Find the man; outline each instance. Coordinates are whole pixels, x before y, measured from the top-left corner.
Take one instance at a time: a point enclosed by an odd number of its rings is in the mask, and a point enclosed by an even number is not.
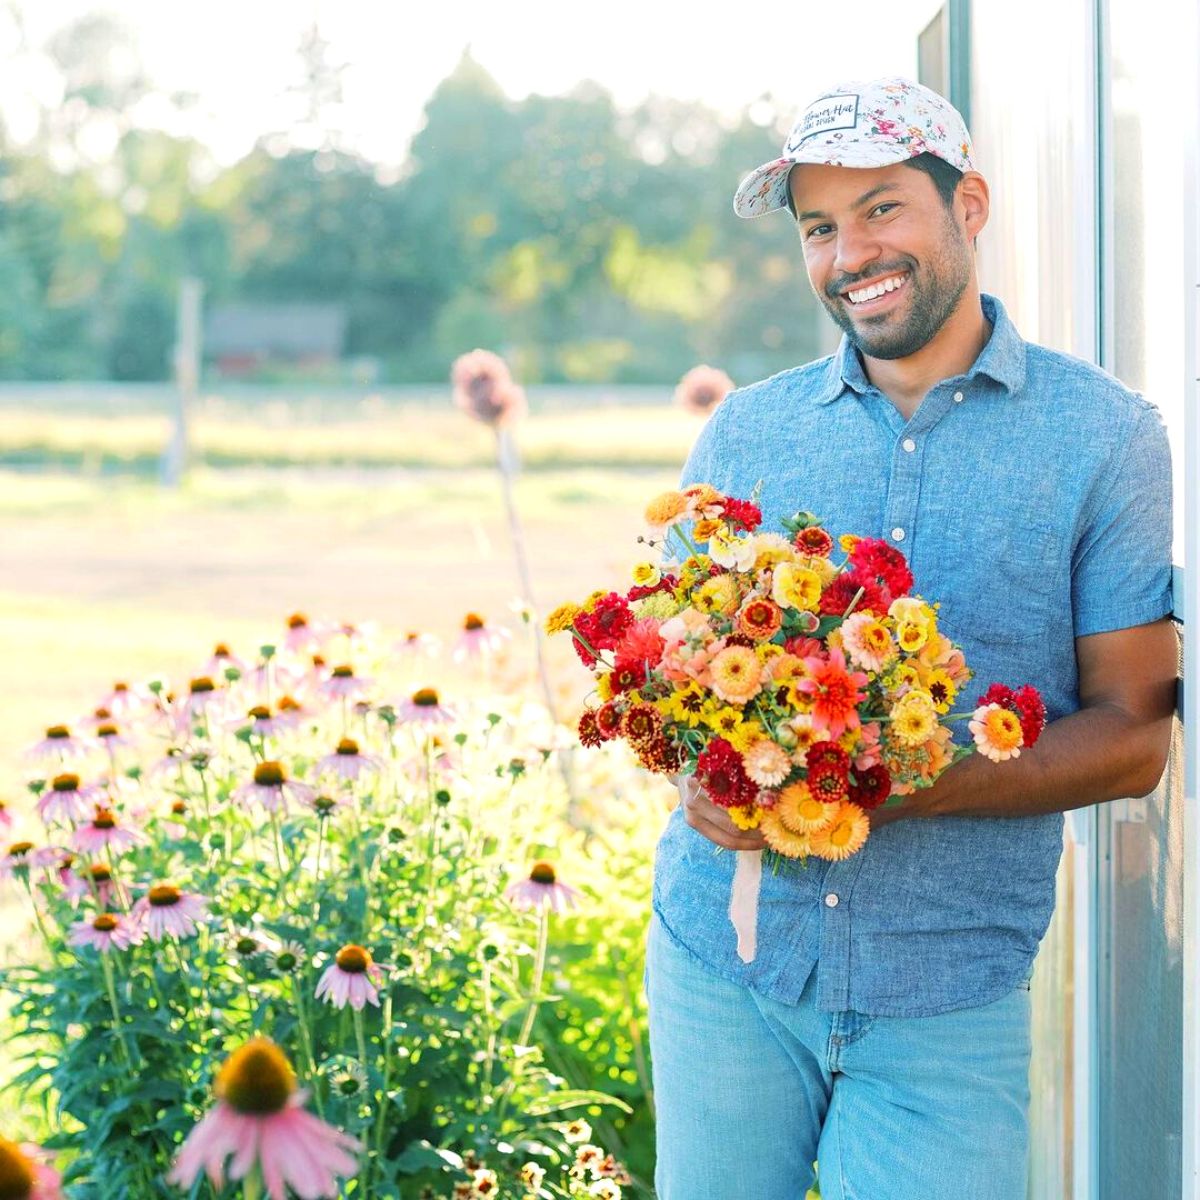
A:
[[[742,962],[727,911],[735,854],[764,847],[758,832],[740,830],[688,780],[658,848],[647,971],[659,1136],[659,1200],[795,1200],[805,1195],[817,1159],[823,1200],[1024,1200],[1026,1192],[1030,969],[1053,910],[1065,810],[1152,791],[1165,768],[1174,705],[1177,643],[1171,619],[1171,479],[1167,437],[1157,409],[1094,365],[1023,341],[997,298],[980,293],[973,246],[988,221],[989,197],[961,117],[941,96],[901,78],[847,84],[821,97],[802,114],[779,159],[756,170],[738,189],[734,209],[747,218],[787,207],[795,219],[811,288],[844,335],[837,354],[732,393],[702,431],[681,476],[745,499],[760,478],[764,530],[801,508],[817,513],[830,533],[881,537],[907,554],[918,592],[940,603],[939,627],[962,647],[975,676],[953,707],[970,711],[990,682],[1036,685],[1046,702],[1048,726],[1036,746],[999,765],[973,754],[897,807],[872,811],[869,842],[850,860],[763,871],[755,958]]]

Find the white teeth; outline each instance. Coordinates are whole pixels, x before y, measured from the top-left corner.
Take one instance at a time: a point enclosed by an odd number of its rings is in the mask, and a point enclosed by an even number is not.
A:
[[[890,277],[882,282],[857,291],[853,290],[847,293],[852,303],[858,304],[872,299],[903,286],[907,279],[906,273],[905,275]]]

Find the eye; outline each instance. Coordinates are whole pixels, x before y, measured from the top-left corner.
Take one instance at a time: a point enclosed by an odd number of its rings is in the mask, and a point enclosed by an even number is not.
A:
[[[830,230],[833,227],[827,223],[823,223],[807,230],[804,236],[806,241],[817,236],[822,236],[824,231]]]
[[[872,215],[885,213],[886,211],[899,206],[899,202],[884,202],[872,208]]]

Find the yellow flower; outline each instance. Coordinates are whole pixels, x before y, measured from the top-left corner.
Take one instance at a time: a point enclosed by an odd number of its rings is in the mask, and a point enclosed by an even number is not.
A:
[[[560,605],[549,614],[545,620],[544,627],[547,634],[555,634],[565,631],[570,628],[576,618],[582,610],[578,605],[568,602]]]
[[[907,686],[911,688],[919,688],[923,686],[919,669],[915,663],[904,662],[897,665],[887,676],[887,686],[889,691],[894,691],[903,686]]]
[[[755,652],[764,666],[769,660],[785,653],[783,647],[771,642],[758,644],[755,648]]]
[[[978,707],[969,723],[978,750],[995,763],[1018,757],[1023,741],[1022,729],[1017,715],[997,704],[989,704]]]
[[[816,555],[800,555],[796,560],[798,564],[816,573],[820,579],[823,590],[839,573],[837,568],[827,557]]]
[[[706,694],[704,689],[694,681],[689,681],[684,687],[677,687],[662,703],[662,709],[666,715],[678,722],[684,723],[693,728],[699,726],[706,719],[704,709]]]
[[[596,689],[598,697],[603,701],[607,701],[611,699],[613,695],[611,684],[611,673],[605,673],[598,676],[596,682]]]
[[[782,563],[773,572],[772,597],[781,607],[798,609],[806,611],[815,611],[820,599],[821,591],[821,580],[815,571],[792,563]]]
[[[837,806],[823,801],[813,795],[805,782],[797,782],[789,785],[780,792],[778,802],[773,810],[788,829],[796,833],[810,835],[828,827],[836,814]]]
[[[761,812],[760,828],[767,843],[772,849],[787,857],[807,857],[811,852],[811,843],[808,835],[794,832],[785,825],[775,809],[769,809]]]
[[[584,603],[583,608],[588,612],[594,611],[595,606],[599,600],[608,595],[607,591],[600,589],[592,592],[587,598]]]
[[[848,555],[852,553],[856,545],[861,538],[851,534],[843,534],[839,539],[839,545],[843,553]]]
[[[907,653],[913,653],[919,650],[925,645],[928,638],[927,627],[923,624],[901,620],[897,627],[896,636],[900,648]]]
[[[728,740],[735,750],[744,755],[748,752],[755,743],[765,740],[765,732],[760,723],[752,719],[743,719],[742,724],[728,736]]]
[[[837,811],[829,825],[811,837],[812,853],[822,859],[832,861],[843,861],[858,851],[865,844],[870,832],[870,822],[863,808],[846,800],[837,806]]]
[[[680,491],[669,491],[660,494],[650,501],[644,515],[647,524],[657,531],[662,531],[688,517],[688,499]]]
[[[730,575],[722,574],[709,579],[693,592],[693,599],[696,607],[706,613],[720,613],[729,617],[736,611],[740,602],[736,581]]]
[[[890,710],[892,732],[903,745],[914,748],[922,745],[932,737],[937,725],[935,708],[929,693],[919,690],[912,690],[905,694]]]
[[[750,830],[758,827],[761,817],[760,809],[753,805],[746,806],[734,806],[727,809],[730,819],[736,827],[742,830]]]
[[[702,519],[695,522],[693,529],[694,540],[698,542],[707,542],[716,534],[724,530],[724,522],[714,519]]]
[[[789,541],[780,534],[770,533],[760,533],[753,538],[753,543],[756,553],[753,569],[760,570],[785,562],[795,561],[796,557],[795,549]]]
[[[944,714],[949,712],[956,697],[958,689],[946,671],[941,668],[934,668],[928,672],[925,682],[925,687],[932,699],[936,712]]]
[[[731,706],[724,706],[705,714],[705,722],[716,734],[729,740],[731,736],[736,734],[745,721],[740,710]]]
[[[641,562],[632,567],[632,581],[638,586],[655,586],[662,580],[661,572],[657,566],[650,562]]]
[[[682,606],[679,600],[673,595],[666,592],[658,592],[637,601],[630,607],[638,618],[652,617],[660,620],[664,620],[677,614]]]
[[[719,651],[709,663],[712,691],[729,704],[744,705],[762,690],[762,668],[753,650],[742,645],[730,645]]]

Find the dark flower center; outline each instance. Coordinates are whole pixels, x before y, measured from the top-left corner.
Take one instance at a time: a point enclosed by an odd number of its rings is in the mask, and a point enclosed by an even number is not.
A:
[[[179,889],[171,885],[157,885],[150,888],[148,895],[149,904],[153,907],[173,907],[181,901],[181,894]]]
[[[244,1115],[267,1116],[284,1110],[295,1088],[295,1075],[288,1060],[276,1045],[267,1038],[256,1038],[239,1048],[228,1058],[218,1074],[214,1089],[217,1096],[236,1111]]]
[[[464,623],[464,629],[470,631],[478,630],[484,627],[484,621],[482,617],[475,613],[468,613],[465,618]]]
[[[191,680],[189,684],[189,690],[191,694],[196,694],[209,693],[215,691],[215,685],[212,679],[206,676],[202,676]]]
[[[46,731],[46,738],[53,740],[61,740],[70,738],[70,732],[68,727],[63,725],[57,725],[48,728]]]
[[[534,864],[529,877],[531,881],[541,884],[550,885],[556,883],[556,871],[552,864],[542,861]]]
[[[336,806],[336,800],[330,796],[324,795],[320,795],[315,798],[313,802],[313,806],[318,813],[327,814],[332,811]]]
[[[32,1165],[18,1145],[0,1137],[0,1200],[26,1200],[33,1195],[35,1179]]]
[[[79,776],[71,773],[65,773],[54,777],[52,781],[52,790],[56,792],[70,792],[78,790],[80,782]]]
[[[438,692],[433,688],[422,688],[413,694],[412,700],[417,706],[428,707],[438,706],[439,700]]]
[[[285,778],[284,768],[281,763],[270,761],[257,764],[254,771],[254,783],[260,786],[276,787],[281,786]]]
[[[98,884],[110,882],[112,877],[110,868],[103,864],[93,864],[88,869],[88,873],[93,882]]]
[[[9,859],[24,859],[33,848],[33,843],[24,841],[11,844],[9,851]]]
[[[110,710],[104,707],[100,707],[94,710],[93,717],[99,720],[105,720],[111,717],[111,713]]]
[[[224,643],[219,643],[214,647],[213,656],[217,658],[227,658],[232,657],[229,647]]]
[[[113,914],[103,913],[95,917],[92,923],[95,930],[102,932],[111,932],[117,928],[117,919]]]
[[[299,629],[308,627],[308,621],[305,615],[301,613],[297,613],[290,615],[287,621],[288,629]]]
[[[295,699],[286,695],[281,697],[278,703],[278,708],[280,712],[300,710],[301,706]]]
[[[172,805],[171,810],[174,815],[185,815],[187,811],[187,804],[182,800],[175,800]]]
[[[252,707],[247,714],[256,721],[269,719],[271,715],[269,708],[265,706],[260,705]]]
[[[116,825],[116,821],[115,816],[111,809],[97,809],[92,825],[99,829],[113,829]]]
[[[258,942],[254,938],[247,936],[240,936],[235,943],[235,948],[237,953],[242,956],[248,956],[257,952],[259,948]]]
[[[108,738],[118,736],[119,731],[116,725],[109,723],[101,724],[97,729],[97,736],[103,738]]]
[[[338,968],[347,973],[355,974],[365,973],[372,964],[372,958],[368,950],[358,945],[349,944],[339,949],[335,960]]]
[[[357,742],[353,739],[345,738],[339,741],[336,752],[340,756],[357,756],[359,753],[359,748]]]
[[[332,672],[333,678],[352,678],[354,673],[352,666],[343,664],[333,668]]]

